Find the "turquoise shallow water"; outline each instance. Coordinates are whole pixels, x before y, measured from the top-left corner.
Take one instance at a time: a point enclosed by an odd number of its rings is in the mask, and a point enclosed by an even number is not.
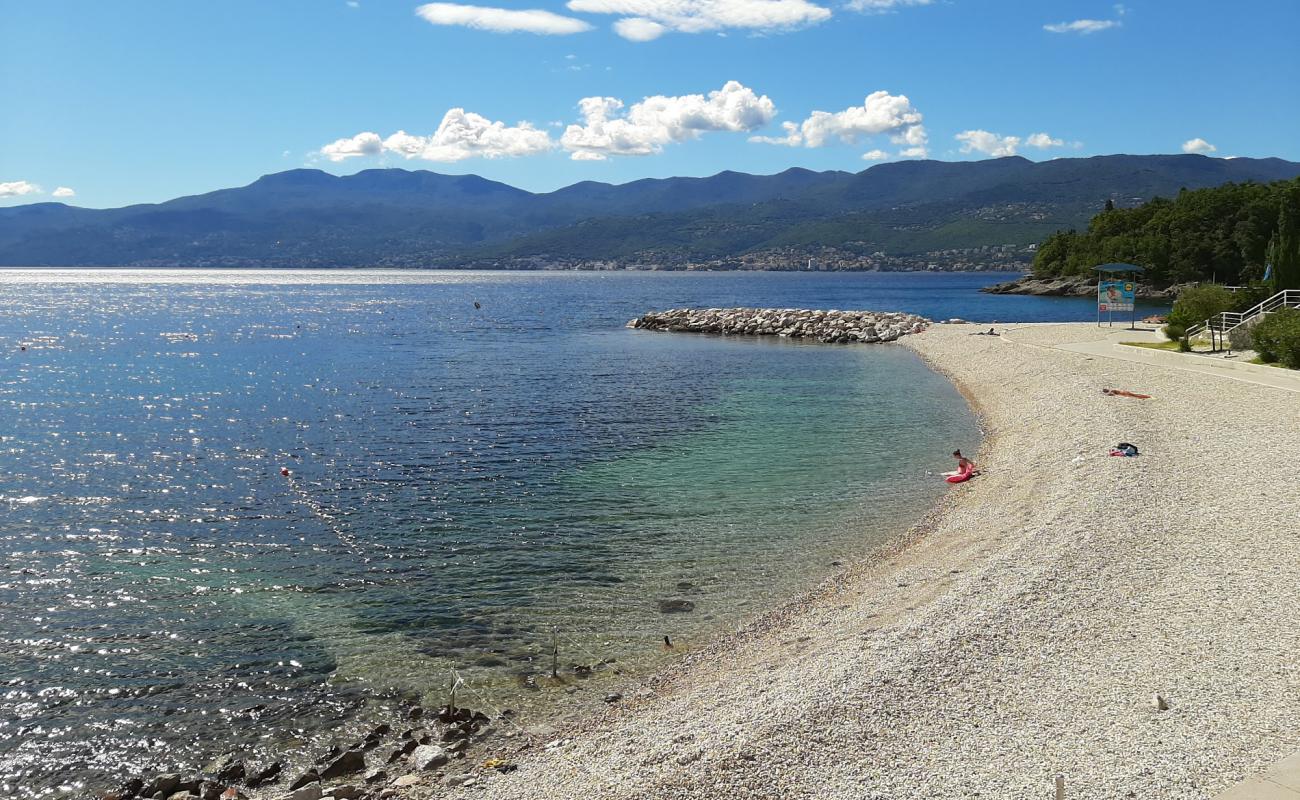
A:
[[[917,309],[950,288],[932,277],[863,276],[839,283],[814,276],[424,274],[305,277],[293,273],[117,276],[86,272],[60,283],[39,275],[6,273],[0,307],[0,638],[0,667],[9,678],[0,701],[0,784],[30,797],[93,788],[106,776],[204,760],[224,750],[298,753],[389,714],[398,695],[438,700],[456,668],[472,703],[517,709],[526,723],[578,708],[662,662],[663,635],[685,650],[858,557],[917,518],[943,489],[931,473],[948,467],[946,452],[978,444],[974,420],[953,388],[900,346],[835,347],[766,340],[679,336],[628,330],[621,323],[647,309],[683,305],[764,305]],[[592,679],[548,679],[553,641],[564,665],[616,659]],[[662,601],[686,601],[693,610],[666,615]]]

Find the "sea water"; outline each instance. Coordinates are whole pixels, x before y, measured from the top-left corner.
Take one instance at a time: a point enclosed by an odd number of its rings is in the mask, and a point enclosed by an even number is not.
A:
[[[303,758],[396,711],[401,697],[439,704],[458,675],[461,702],[531,725],[599,703],[599,698],[862,556],[913,522],[945,488],[934,474],[950,466],[949,451],[979,445],[975,421],[954,389],[901,346],[829,346],[780,340],[660,334],[622,327],[647,310],[681,306],[760,306],[895,310],[969,319],[1087,319],[1087,302],[980,295],[974,289],[1003,275],[552,273],[0,270],[0,782],[8,793],[30,797],[90,791],[139,771],[197,766],[222,751]],[[578,677],[574,665],[597,666],[591,677]]]

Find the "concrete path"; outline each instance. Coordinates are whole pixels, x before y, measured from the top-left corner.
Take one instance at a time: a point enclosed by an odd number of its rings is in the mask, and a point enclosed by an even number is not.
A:
[[[1225,358],[1220,355],[1200,355],[1128,346],[1120,342],[1162,342],[1164,338],[1158,331],[1099,328],[1096,339],[1055,346],[1059,349],[1088,355],[1205,374],[1300,393],[1300,371],[1266,366]],[[1016,332],[1030,326],[1019,326],[1003,332],[1002,339],[1029,346],[1044,347],[1017,339]]]
[[[1245,781],[1215,796],[1214,800],[1300,800],[1300,751],[1277,763],[1265,774]]]

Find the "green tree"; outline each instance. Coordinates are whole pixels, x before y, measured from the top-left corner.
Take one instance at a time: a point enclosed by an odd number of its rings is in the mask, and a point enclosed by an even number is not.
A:
[[[1277,228],[1270,241],[1267,257],[1272,266],[1272,287],[1275,292],[1285,289],[1300,289],[1300,184],[1289,188],[1281,194]]]
[[[1181,339],[1188,327],[1206,320],[1222,312],[1234,309],[1237,301],[1232,292],[1218,284],[1201,284],[1189,287],[1180,292],[1167,319],[1165,334],[1171,340]]]

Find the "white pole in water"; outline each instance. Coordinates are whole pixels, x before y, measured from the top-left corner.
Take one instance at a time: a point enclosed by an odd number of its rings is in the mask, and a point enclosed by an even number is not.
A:
[[[1065,800],[1065,795],[1064,778],[1063,774],[1057,774],[1055,777],[1055,800]]]

